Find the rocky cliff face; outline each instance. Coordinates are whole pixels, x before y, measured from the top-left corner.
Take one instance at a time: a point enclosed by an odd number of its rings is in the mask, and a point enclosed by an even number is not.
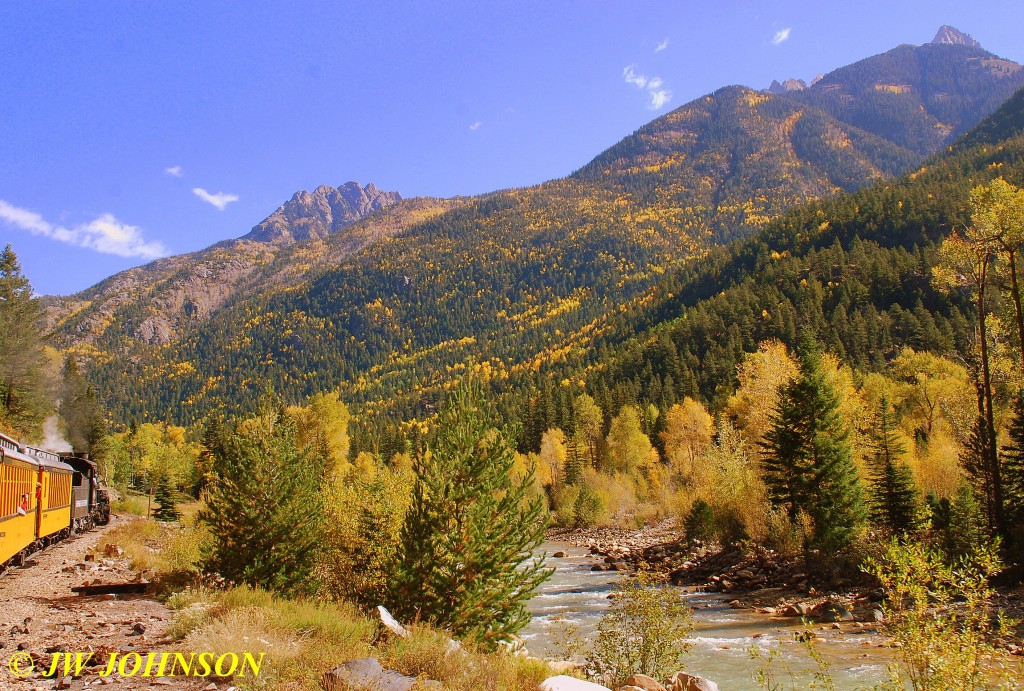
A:
[[[980,43],[970,35],[962,32],[952,26],[946,25],[942,25],[931,42],[933,44],[962,45],[977,48],[981,47]]]
[[[323,239],[342,228],[359,220],[372,213],[402,200],[400,193],[378,190],[372,182],[365,187],[351,180],[338,188],[322,185],[312,192],[299,191],[287,202],[254,228],[241,239],[276,244],[285,244],[315,238]]]
[[[782,94],[794,91],[801,91],[808,88],[807,83],[801,79],[788,79],[780,84],[777,80],[773,80],[771,84],[766,91],[773,94]]]

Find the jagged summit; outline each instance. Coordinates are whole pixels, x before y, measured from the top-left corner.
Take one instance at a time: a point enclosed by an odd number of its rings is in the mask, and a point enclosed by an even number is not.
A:
[[[977,48],[981,48],[981,44],[970,35],[960,31],[954,27],[947,25],[942,25],[931,42],[933,44],[962,45]]]
[[[769,93],[778,94],[786,93],[794,91],[800,91],[808,88],[807,84],[804,80],[791,78],[786,80],[780,84],[777,80],[773,80],[770,85],[765,91]]]
[[[323,238],[375,211],[400,201],[402,197],[399,193],[379,190],[372,182],[364,187],[357,182],[350,181],[336,188],[323,184],[311,193],[304,190],[295,193],[292,198],[250,231],[243,239],[280,244],[304,240],[314,237]]]

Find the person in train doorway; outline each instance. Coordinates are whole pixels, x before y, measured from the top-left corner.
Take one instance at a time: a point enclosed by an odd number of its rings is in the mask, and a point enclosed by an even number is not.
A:
[[[37,507],[41,510],[42,504],[42,484],[37,482],[35,491],[36,503]]]

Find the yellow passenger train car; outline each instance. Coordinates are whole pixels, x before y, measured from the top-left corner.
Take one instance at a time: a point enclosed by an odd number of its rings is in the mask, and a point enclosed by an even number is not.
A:
[[[69,535],[72,529],[71,510],[71,499],[74,470],[55,454],[33,450],[32,455],[10,437],[0,434],[0,568],[10,563],[21,565],[28,553]]]
[[[37,490],[39,507],[36,538],[47,544],[56,539],[67,537],[71,532],[73,468],[62,461],[61,457],[56,454],[36,449],[25,449],[25,453],[36,460],[39,465],[39,479],[37,483]]]

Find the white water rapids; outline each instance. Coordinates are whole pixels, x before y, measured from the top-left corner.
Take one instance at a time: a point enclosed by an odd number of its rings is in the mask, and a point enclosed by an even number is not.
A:
[[[783,656],[775,663],[776,679],[787,688],[809,688],[815,666],[793,635],[802,628],[798,619],[773,617],[746,610],[732,609],[726,604],[732,597],[713,593],[695,593],[683,588],[676,588],[693,609],[695,627],[690,640],[692,645],[684,664],[686,670],[714,681],[724,690],[759,689],[754,676],[761,663],[751,658],[750,650],[753,645],[764,651],[779,645]],[[565,656],[553,644],[550,622],[559,617],[576,625],[584,637],[593,637],[598,621],[609,605],[608,594],[615,589],[621,573],[590,570],[601,558],[590,556],[587,549],[558,542],[547,542],[540,549],[549,555],[547,564],[556,568],[552,578],[542,585],[529,604],[533,620],[521,633],[531,655],[561,659]],[[885,666],[892,658],[889,649],[880,646],[884,640],[879,634],[845,624],[838,631],[826,624],[812,627],[817,636],[817,647],[831,666],[830,670],[837,689],[846,690],[870,688],[887,678]],[[567,558],[550,558],[558,550],[568,552]],[[782,666],[788,666],[796,676],[792,679]]]

